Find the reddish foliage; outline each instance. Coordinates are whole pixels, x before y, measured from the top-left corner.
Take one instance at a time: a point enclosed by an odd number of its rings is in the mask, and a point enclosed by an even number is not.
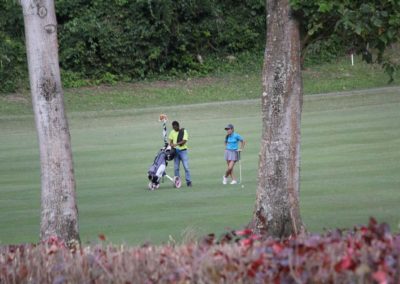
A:
[[[239,230],[235,232],[237,234],[235,235],[242,236],[249,236],[253,234],[252,230],[248,229],[244,229],[246,230]]]
[[[344,270],[350,270],[354,271],[354,270],[356,266],[355,261],[354,263],[351,256],[347,254],[335,265],[335,271],[339,273],[343,271]]]
[[[67,248],[63,242],[56,238],[51,238],[38,245],[13,245],[0,247],[0,283],[111,283],[221,283],[336,283],[400,283],[400,234],[392,235],[387,224],[380,224],[372,218],[367,226],[356,227],[349,231],[335,230],[322,235],[304,235],[284,240],[262,239],[249,230],[227,232],[217,239],[213,233],[197,243],[191,243],[178,246],[153,246],[149,244],[130,248],[108,245],[104,243],[106,239],[104,235],[98,235],[101,242],[98,246],[75,249]]]
[[[285,247],[282,243],[274,243],[272,246],[272,248],[275,253],[276,254],[280,254]]]

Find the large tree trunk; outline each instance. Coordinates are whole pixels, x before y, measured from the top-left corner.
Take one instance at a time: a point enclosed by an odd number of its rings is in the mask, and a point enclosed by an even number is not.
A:
[[[57,25],[53,0],[20,0],[23,10],[31,92],[40,151],[41,173],[41,217],[40,238],[44,240],[52,237],[57,237],[66,242],[79,241],[78,224],[78,214],[75,193],[75,184],[69,128],[64,110],[64,102],[60,76],[58,56]]]
[[[251,226],[254,231],[259,234],[282,238],[298,234],[302,228],[299,207],[299,179],[300,149],[300,122],[302,106],[302,86],[300,60],[301,53],[300,48],[300,39],[298,22],[292,16],[288,0],[267,0],[267,41],[265,53],[263,72],[262,115],[262,136],[259,163],[258,181],[256,203]]]

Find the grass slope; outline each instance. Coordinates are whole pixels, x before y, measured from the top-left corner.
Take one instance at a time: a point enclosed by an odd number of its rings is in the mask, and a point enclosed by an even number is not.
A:
[[[240,228],[250,220],[254,206],[261,125],[259,101],[254,100],[156,108],[95,112],[77,112],[69,114],[76,175],[81,237],[83,242],[96,241],[98,233],[104,233],[111,242],[118,243],[140,244],[146,241],[161,243],[173,239],[179,241],[183,239],[214,232],[218,234],[230,228]],[[313,232],[321,232],[324,228],[345,227],[367,222],[368,216],[376,216],[378,220],[388,222],[395,231],[399,229],[400,173],[400,96],[397,90],[384,93],[362,92],[351,95],[309,96],[305,97],[302,125],[301,212],[307,228]],[[37,242],[39,233],[40,211],[40,175],[38,148],[33,122],[30,116],[0,117],[0,244],[27,242]],[[160,112],[166,112],[171,119],[180,121],[190,134],[190,160],[194,187],[175,190],[167,180],[157,192],[146,191],[147,181],[146,172],[162,142],[161,125],[156,121]],[[220,184],[225,165],[223,158],[224,127],[228,122],[233,123],[238,131],[246,138],[248,144],[243,156],[244,188]],[[167,170],[171,173],[173,167],[171,163]]]
[[[157,106],[238,100],[251,99],[256,99],[260,97],[262,84],[261,79],[262,60],[263,55],[246,58],[240,58],[237,62],[232,64],[230,72],[209,75],[212,77],[196,78],[189,78],[185,80],[140,82],[133,84],[119,84],[112,86],[105,86],[85,87],[73,89],[65,89],[65,97],[66,107],[69,112],[116,110],[137,108],[138,109],[151,106]],[[351,66],[349,58],[340,58],[334,62],[309,66],[303,72],[304,94],[314,94],[338,91],[373,88],[387,86],[388,78],[379,65],[371,65],[363,63],[358,57],[355,65]],[[25,90],[23,93],[13,94],[0,94],[0,116],[31,114],[32,110],[30,94]],[[400,74],[396,74],[394,84],[398,85],[400,81]]]

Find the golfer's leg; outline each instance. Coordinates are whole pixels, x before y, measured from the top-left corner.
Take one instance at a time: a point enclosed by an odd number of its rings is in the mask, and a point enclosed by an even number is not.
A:
[[[227,161],[227,168],[225,174],[225,176],[227,179],[230,175],[229,162],[227,159],[226,163]]]
[[[236,179],[233,172],[234,167],[235,163],[235,161],[229,161],[230,177],[231,175],[232,180],[236,180]]]
[[[174,175],[177,177],[181,176],[179,174],[180,156],[180,153],[176,153],[176,155],[174,159]]]
[[[181,152],[182,163],[185,170],[185,176],[186,182],[190,182],[191,181],[191,177],[190,172],[188,158],[188,152],[186,151],[182,151],[184,152]]]

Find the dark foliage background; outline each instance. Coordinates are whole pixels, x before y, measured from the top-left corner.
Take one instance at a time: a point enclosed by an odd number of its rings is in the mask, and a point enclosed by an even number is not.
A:
[[[79,0],[75,1],[59,0],[56,4],[58,26],[60,65],[63,71],[64,84],[70,85],[80,80],[97,79],[99,83],[109,83],[120,80],[128,81],[147,78],[160,74],[168,74],[172,76],[179,74],[199,75],[212,71],[213,67],[205,62],[202,58],[225,56],[245,51],[262,50],[265,39],[265,3],[261,0],[228,0],[224,1],[212,0],[138,0],[134,1],[122,0]],[[0,6],[0,52],[1,56],[0,79],[0,92],[14,91],[27,77],[26,56],[24,44],[22,11],[16,1],[1,1]]]
[[[56,0],[56,9],[58,24],[59,50],[63,84],[67,87],[77,87],[90,84],[113,83],[120,81],[132,81],[158,77],[195,76],[208,74],[221,67],[221,60],[231,55],[246,53],[262,54],[265,44],[265,15],[266,9],[264,0],[80,0],[74,1]],[[392,80],[398,65],[385,56],[384,51],[400,38],[400,2],[391,0],[370,0],[366,1],[290,0],[294,14],[300,21],[302,36],[302,63],[308,62],[317,63],[326,62],[350,52],[360,54],[366,62],[381,64]],[[0,6],[0,93],[9,92],[28,85],[23,26],[22,10],[17,0],[2,0]]]

